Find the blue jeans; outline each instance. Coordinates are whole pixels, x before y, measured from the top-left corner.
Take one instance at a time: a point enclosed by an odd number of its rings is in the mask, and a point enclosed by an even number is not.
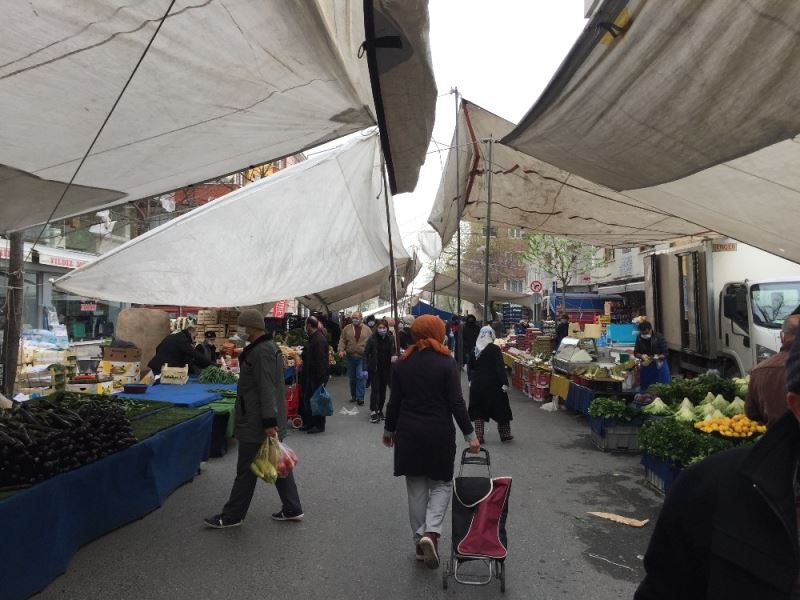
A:
[[[366,381],[363,374],[364,370],[364,364],[363,357],[358,357],[347,355],[347,370],[350,386],[351,398],[354,398],[358,401],[363,401],[365,394]]]

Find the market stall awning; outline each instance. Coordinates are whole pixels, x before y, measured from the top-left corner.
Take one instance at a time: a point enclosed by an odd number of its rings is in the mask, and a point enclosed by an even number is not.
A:
[[[455,278],[437,273],[436,277],[422,287],[422,290],[452,297],[457,297],[457,282]],[[489,301],[502,302],[530,306],[531,296],[499,288],[489,285]],[[461,280],[461,298],[475,304],[483,304],[485,297],[485,289],[484,284]]]
[[[387,0],[369,2],[254,0],[177,0],[77,177],[54,218],[84,213],[109,204],[160,194],[301,151],[379,123],[391,179],[398,192],[413,191],[432,131],[436,92],[430,61],[427,2],[399,3]],[[0,10],[5,33],[0,38],[0,195],[0,231],[7,232],[45,222],[110,110],[168,7],[167,0],[132,2],[34,0],[25,3],[5,2]],[[43,194],[42,180],[55,182],[55,189]],[[372,29],[365,30],[365,4]],[[368,58],[377,77],[371,82]]]
[[[524,229],[529,232],[551,234],[574,239],[598,246],[611,247],[626,247],[649,244],[682,237],[707,235],[709,230],[649,207],[637,201],[543,161],[499,143],[493,143],[491,222]],[[456,232],[459,219],[484,222],[486,218],[488,191],[488,138],[498,140],[514,129],[514,124],[468,101],[463,101],[457,122],[458,132],[454,137],[429,221],[439,233],[446,244]]]
[[[517,127],[502,141],[521,151],[620,192],[626,198],[657,212],[666,212],[794,261],[800,261],[800,241],[794,216],[800,205],[800,49],[797,26],[800,21],[800,3],[763,0],[732,2],[725,0],[650,2],[643,0],[605,0],[539,100]]]
[[[322,154],[238,190],[183,215],[123,245],[57,280],[56,287],[82,296],[145,304],[171,304],[205,306],[236,306],[256,304],[317,293],[330,307],[389,279],[389,247],[378,135],[353,140],[337,150]],[[394,254],[396,261],[409,261],[392,214]]]

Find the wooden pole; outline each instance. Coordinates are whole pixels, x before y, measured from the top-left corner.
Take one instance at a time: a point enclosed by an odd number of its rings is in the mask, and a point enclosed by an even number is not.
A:
[[[484,325],[488,325],[490,321],[489,294],[489,274],[490,252],[491,228],[492,181],[493,167],[493,138],[490,137],[488,141],[488,160],[487,199],[486,224],[485,270],[484,283]]]
[[[19,360],[19,349],[22,321],[24,270],[24,245],[21,231],[9,234],[9,250],[10,248],[8,279],[3,347],[3,390],[6,396],[12,397],[14,392],[17,368]]]

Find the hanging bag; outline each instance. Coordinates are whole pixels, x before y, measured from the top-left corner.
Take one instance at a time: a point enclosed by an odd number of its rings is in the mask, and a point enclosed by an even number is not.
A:
[[[311,412],[313,416],[333,416],[333,403],[330,395],[323,384],[318,387],[314,392],[310,400]]]

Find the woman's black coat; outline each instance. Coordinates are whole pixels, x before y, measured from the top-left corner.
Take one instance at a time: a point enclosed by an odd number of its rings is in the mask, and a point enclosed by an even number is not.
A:
[[[474,354],[470,357],[468,372],[470,381],[469,398],[469,415],[471,420],[494,420],[500,423],[507,423],[513,418],[507,393],[501,389],[503,385],[508,385],[508,377],[499,347],[494,344],[488,344],[476,359]]]
[[[475,431],[468,416],[462,393],[458,366],[453,358],[438,353],[431,349],[414,352],[409,358],[396,362],[392,370],[391,395],[386,412],[385,430],[395,437],[394,464],[394,476],[421,476],[440,481],[450,481],[453,477],[456,448],[454,418],[465,437]]]
[[[372,374],[379,372],[383,375],[387,376],[391,368],[391,358],[396,352],[394,336],[389,332],[383,337],[376,333],[369,337],[365,350],[366,369]]]

